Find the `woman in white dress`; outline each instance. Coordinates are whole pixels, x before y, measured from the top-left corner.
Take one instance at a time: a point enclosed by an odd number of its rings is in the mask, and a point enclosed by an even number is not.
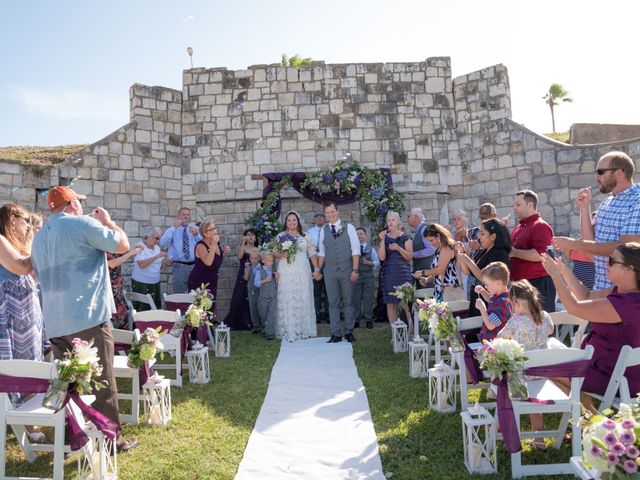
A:
[[[289,259],[286,253],[275,254],[278,260],[277,272],[279,277],[277,298],[278,302],[276,328],[276,336],[282,340],[293,341],[312,337],[316,337],[317,333],[312,276],[309,259],[316,268],[318,262],[310,235],[303,232],[299,215],[293,211],[289,211],[285,217],[285,230],[278,235],[279,240],[286,235],[293,237],[298,245],[298,250],[293,259]]]

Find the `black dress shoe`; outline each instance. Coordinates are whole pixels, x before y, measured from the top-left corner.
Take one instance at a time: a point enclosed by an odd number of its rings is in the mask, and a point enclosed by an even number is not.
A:
[[[342,337],[340,336],[338,336],[332,335],[330,339],[329,339],[327,343],[338,343],[342,341]]]
[[[373,329],[373,322],[366,322],[366,328],[369,329]]]
[[[356,339],[353,335],[353,334],[350,333],[345,335],[345,339],[350,343],[352,343],[356,341]]]

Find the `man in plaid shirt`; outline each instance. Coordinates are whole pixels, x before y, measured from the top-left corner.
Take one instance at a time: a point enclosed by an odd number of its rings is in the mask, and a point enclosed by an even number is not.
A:
[[[640,241],[640,184],[634,184],[633,177],[635,170],[634,162],[626,153],[614,151],[600,157],[595,173],[599,191],[610,194],[600,205],[593,220],[591,213],[591,187],[580,189],[575,202],[579,206],[582,241],[565,237],[554,237],[553,244],[555,249],[563,251],[578,250],[595,256],[595,291],[606,289],[612,285],[606,277],[606,268],[609,256],[618,245],[633,241]]]

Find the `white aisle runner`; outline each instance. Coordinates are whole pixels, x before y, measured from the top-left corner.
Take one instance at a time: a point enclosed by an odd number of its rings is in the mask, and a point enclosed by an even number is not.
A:
[[[350,343],[327,344],[324,337],[290,343],[283,341],[279,356],[274,366],[266,396],[240,465],[235,480],[278,479],[319,479],[326,480],[349,479],[384,479],[377,443],[365,390],[357,373]]]

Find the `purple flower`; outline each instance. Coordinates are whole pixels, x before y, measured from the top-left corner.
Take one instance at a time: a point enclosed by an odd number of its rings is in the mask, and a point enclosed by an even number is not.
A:
[[[610,447],[615,444],[618,443],[618,439],[614,433],[610,432],[605,435],[604,438],[606,445]]]
[[[590,452],[592,456],[600,456],[602,452],[601,448],[596,445],[592,445]]]
[[[624,419],[621,424],[623,428],[628,429],[633,429],[635,426],[635,421],[632,419]]]
[[[633,460],[625,460],[623,463],[622,467],[626,473],[636,473],[638,469],[635,461]]]
[[[345,171],[340,171],[335,175],[336,179],[342,182],[343,181],[347,179],[347,172]]]
[[[323,177],[323,182],[328,185],[330,185],[332,182],[333,184],[333,178],[332,176],[328,174],[324,174]]]
[[[266,214],[264,214],[260,217],[264,220],[268,220],[268,215]]]
[[[631,445],[627,447],[626,451],[626,455],[631,458],[635,459],[636,458],[640,455],[640,450],[636,447],[637,446]]]
[[[633,432],[631,431],[624,431],[620,436],[620,441],[625,445],[633,445],[635,442],[635,436]]]
[[[626,449],[625,445],[621,442],[617,442],[611,446],[611,451],[617,455],[618,456],[619,456],[625,453]]]
[[[616,424],[613,420],[609,419],[607,419],[602,422],[602,426],[606,429],[609,430],[613,430],[616,428]]]
[[[606,456],[607,457],[607,461],[610,465],[614,465],[618,463],[618,457],[613,453],[609,452]]]

